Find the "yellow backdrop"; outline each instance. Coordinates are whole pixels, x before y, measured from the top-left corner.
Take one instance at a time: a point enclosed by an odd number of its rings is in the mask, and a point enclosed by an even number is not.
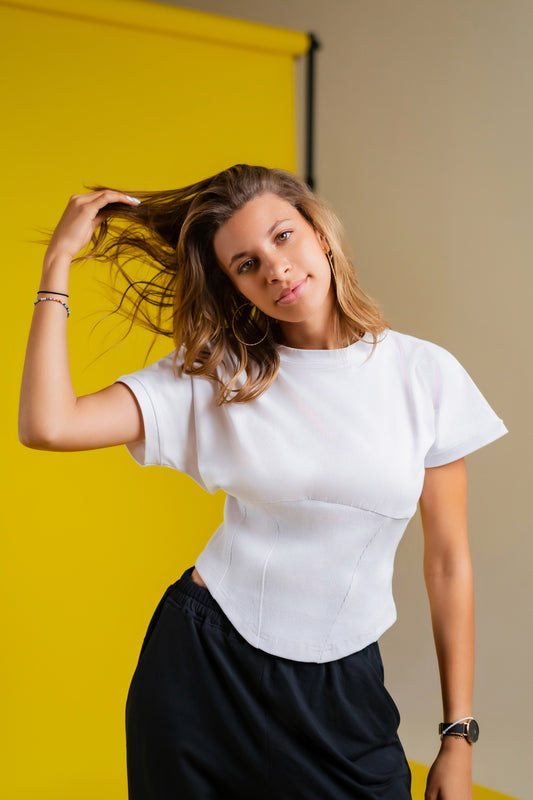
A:
[[[10,800],[84,800],[126,798],[123,705],[146,625],[163,590],[190,564],[220,520],[223,497],[209,497],[188,479],[168,469],[140,469],[122,448],[87,453],[53,454],[27,450],[18,443],[16,432],[17,400],[25,342],[42,261],[39,228],[52,228],[71,194],[95,183],[138,189],[171,188],[207,176],[238,161],[295,168],[293,59],[307,49],[306,35],[133,0],[0,2],[3,131],[2,138],[3,351],[7,385],[3,395],[2,608],[5,612],[1,684],[3,690],[0,794]],[[101,265],[75,266],[71,287],[70,349],[74,383],[79,394],[95,390],[142,366],[149,339],[142,333],[107,351],[120,335],[110,320],[92,328],[111,306],[99,281],[107,278]],[[172,349],[170,340],[162,340],[151,355],[151,360]]]

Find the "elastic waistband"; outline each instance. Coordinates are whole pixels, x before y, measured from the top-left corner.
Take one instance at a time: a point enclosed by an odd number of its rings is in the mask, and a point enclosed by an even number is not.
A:
[[[179,600],[185,601],[191,599],[196,603],[213,612],[220,616],[220,619],[228,620],[220,606],[212,596],[208,589],[194,582],[192,578],[194,566],[187,569],[178,581],[170,587],[168,591],[171,596],[179,602]]]
[[[194,616],[198,621],[206,621],[222,630],[226,635],[243,640],[241,635],[236,629],[217,602],[212,596],[207,588],[201,586],[194,582],[191,577],[194,566],[186,570],[178,581],[167,589],[165,596],[178,606],[183,613]]]

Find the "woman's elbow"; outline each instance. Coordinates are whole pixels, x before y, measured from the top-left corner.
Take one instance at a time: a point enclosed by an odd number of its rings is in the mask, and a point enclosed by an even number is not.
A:
[[[451,552],[444,554],[439,557],[432,557],[426,554],[424,558],[424,576],[426,584],[438,583],[457,580],[471,581],[472,577],[472,564],[470,554],[467,549],[463,549],[457,552]]]
[[[19,416],[18,427],[18,438],[22,445],[31,449],[52,451],[61,449],[59,435],[46,426],[36,424]]]

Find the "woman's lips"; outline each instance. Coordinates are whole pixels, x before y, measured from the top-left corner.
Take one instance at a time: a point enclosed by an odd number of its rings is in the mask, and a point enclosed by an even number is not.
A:
[[[278,304],[290,304],[300,297],[305,291],[307,283],[307,277],[292,284],[285,290],[281,294],[277,301]]]

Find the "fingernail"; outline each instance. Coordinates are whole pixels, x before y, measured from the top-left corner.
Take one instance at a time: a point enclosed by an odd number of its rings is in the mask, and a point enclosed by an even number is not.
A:
[[[138,204],[142,203],[141,202],[141,200],[137,198],[127,195],[126,194],[127,199]]]

